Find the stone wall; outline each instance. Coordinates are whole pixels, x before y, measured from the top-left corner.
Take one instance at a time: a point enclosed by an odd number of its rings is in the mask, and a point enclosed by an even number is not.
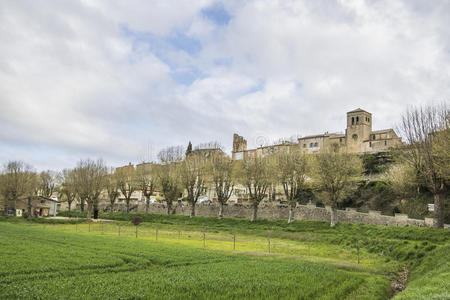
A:
[[[367,213],[358,212],[352,208],[348,208],[345,210],[337,210],[337,217],[339,222],[359,223],[394,226],[417,226],[421,227],[428,226],[433,226],[433,218],[425,218],[425,220],[417,219],[413,219],[404,214],[395,214],[395,216],[390,216],[382,215],[380,211],[370,211]],[[329,222],[331,207],[326,206],[325,208],[317,207],[313,204],[307,205],[298,205],[295,209],[295,220],[307,220],[324,221]],[[262,203],[258,209],[258,218],[273,219],[288,219],[289,209],[288,205],[280,205],[266,204]],[[230,204],[224,206],[224,217],[250,218],[253,210],[251,206],[239,204]],[[212,216],[214,217],[218,215],[219,208],[219,204],[198,204],[196,207],[196,215],[201,216]],[[150,204],[150,213],[167,214],[167,209],[164,204]],[[178,204],[174,206],[175,214],[186,215],[190,215],[190,206]],[[140,204],[138,208],[139,212],[145,212],[145,204]]]

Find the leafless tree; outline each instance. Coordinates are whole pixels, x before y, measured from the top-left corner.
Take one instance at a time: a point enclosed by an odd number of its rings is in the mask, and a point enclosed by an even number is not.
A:
[[[158,154],[158,158],[162,164],[166,164],[175,163],[182,161],[184,157],[184,151],[182,146],[172,146],[161,150]]]
[[[64,201],[68,203],[68,209],[69,213],[71,210],[71,206],[76,197],[76,184],[75,171],[67,169],[65,169],[59,174],[59,178],[60,184],[58,190],[59,197],[58,197],[60,201]]]
[[[30,174],[33,173],[32,167],[26,164],[21,161],[10,161],[4,166],[3,173],[2,193],[5,200],[4,205],[4,214],[7,214],[8,205],[10,199],[14,204],[14,214],[16,214],[17,203],[21,198],[26,196],[30,194],[30,182],[31,178]]]
[[[402,151],[404,160],[412,167],[416,170],[419,179],[429,190],[433,195],[435,207],[435,227],[443,228],[444,223],[446,198],[443,192],[444,190],[445,182],[449,180],[448,174],[449,144],[448,139],[450,127],[450,109],[448,105],[444,104],[440,105],[432,105],[408,109],[402,117],[400,128],[401,133],[406,140],[407,144]]]
[[[45,198],[50,198],[53,194],[55,192],[56,184],[56,173],[50,170],[46,170],[48,171],[42,171],[39,175],[39,186],[40,196],[47,197]]]
[[[77,191],[81,199],[86,201],[88,205],[88,214],[87,216],[90,220],[93,207],[95,209],[98,204],[98,200],[103,189],[104,189],[106,180],[107,173],[107,169],[103,161],[101,160],[94,161],[90,159],[85,160],[80,160],[77,165],[75,169],[75,180],[77,188]]]
[[[131,168],[127,167],[116,169],[116,178],[118,183],[119,189],[124,197],[126,202],[126,211],[129,212],[130,210],[130,206],[131,198],[133,194],[138,188],[138,184],[136,171],[133,166]]]
[[[277,175],[277,180],[283,187],[284,192],[290,207],[288,223],[294,222],[294,209],[307,185],[307,176],[309,172],[309,165],[310,167],[308,156],[296,148],[292,147],[290,152],[281,151],[275,154],[275,171]]]
[[[195,216],[195,206],[197,202],[199,197],[204,194],[205,184],[206,158],[199,154],[192,153],[192,154],[185,158],[185,160],[181,162],[179,167],[180,171],[181,179],[183,186],[187,193],[187,199],[191,207],[191,211],[190,216],[191,218]]]
[[[177,200],[182,192],[182,188],[180,176],[179,171],[179,165],[183,158],[183,147],[178,146],[176,147],[172,147],[166,148],[160,151],[158,155],[161,164],[155,168],[157,179],[158,177],[158,182],[164,195],[167,205],[167,211],[168,215],[172,214],[172,210],[173,202]]]
[[[148,215],[149,211],[150,199],[154,191],[156,183],[155,167],[154,164],[148,163],[143,163],[136,169],[138,185],[146,199],[146,212]]]
[[[331,206],[331,218],[330,227],[336,226],[337,222],[336,213],[337,203],[342,200],[347,194],[356,189],[357,185],[357,181],[362,175],[363,169],[361,160],[356,154],[349,154],[344,151],[340,151],[339,147],[336,145],[319,153],[314,156],[314,164],[313,166],[314,172],[312,173],[317,189],[325,194],[324,201],[327,204]]]
[[[233,161],[228,157],[220,153],[217,153],[210,157],[208,170],[210,179],[215,189],[217,197],[220,207],[218,216],[220,220],[223,216],[223,209],[224,205],[229,199],[232,193],[234,185]]]
[[[240,162],[240,170],[238,175],[240,183],[244,185],[247,189],[249,194],[249,199],[253,207],[253,214],[251,220],[254,221],[257,219],[257,215],[258,207],[260,203],[267,195],[267,190],[271,185],[274,179],[271,173],[270,167],[271,163],[271,159],[267,157],[257,157],[252,159],[246,159]]]
[[[114,168],[112,168],[109,173],[106,180],[106,189],[108,196],[108,197],[110,204],[110,212],[113,212],[114,205],[116,201],[120,194],[119,184],[115,174],[114,173]]]

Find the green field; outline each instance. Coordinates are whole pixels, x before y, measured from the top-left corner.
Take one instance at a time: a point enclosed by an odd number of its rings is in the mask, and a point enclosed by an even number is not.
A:
[[[195,218],[191,219],[181,216],[148,215],[145,222],[138,227],[138,235],[136,239],[136,228],[126,220],[130,215],[118,214],[110,218],[123,219],[112,224],[69,224],[56,221],[51,224],[24,221],[20,219],[3,219],[0,223],[0,298],[117,298],[194,299],[384,299],[392,297],[391,282],[405,266],[409,269],[407,289],[394,296],[400,299],[448,299],[450,292],[450,231],[425,228],[403,228],[348,224],[341,224],[331,229],[323,222],[298,222],[288,225],[284,222],[262,220],[255,223],[236,219]],[[357,244],[360,248],[360,264],[357,263]]]

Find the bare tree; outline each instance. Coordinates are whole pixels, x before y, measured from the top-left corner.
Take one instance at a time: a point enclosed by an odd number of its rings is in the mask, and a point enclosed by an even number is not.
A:
[[[21,161],[10,161],[4,166],[3,175],[3,186],[2,191],[5,199],[4,208],[4,214],[7,214],[8,205],[8,201],[11,200],[14,204],[14,214],[16,214],[17,203],[22,197],[26,196],[29,191],[30,186],[29,182],[30,178],[30,173],[32,173],[32,168]]]
[[[278,182],[282,184],[284,192],[290,207],[288,223],[294,222],[294,209],[307,185],[307,175],[309,171],[309,161],[307,155],[292,147],[290,152],[281,151],[275,154],[275,171],[277,175]]]
[[[205,175],[206,159],[202,155],[193,153],[186,157],[184,161],[180,163],[180,172],[182,184],[185,189],[187,193],[187,199],[191,207],[191,211],[190,216],[191,218],[195,216],[195,206],[197,202],[199,197],[204,193],[205,185]]]
[[[126,202],[126,208],[127,214],[130,210],[130,206],[131,198],[133,194],[138,188],[138,184],[135,167],[130,168],[126,168],[116,169],[116,176],[119,189],[124,197]]]
[[[77,191],[81,199],[86,201],[88,205],[88,214],[87,216],[90,220],[93,207],[95,209],[98,204],[98,200],[101,193],[105,186],[106,179],[107,173],[107,168],[102,160],[93,161],[93,160],[88,159],[86,160],[80,160],[75,169],[75,180],[77,188]]]
[[[182,192],[182,188],[179,171],[179,164],[183,158],[183,149],[180,145],[176,147],[172,147],[166,148],[162,150],[158,153],[158,157],[161,163],[156,169],[156,173],[158,180],[158,182],[164,195],[167,205],[167,211],[168,215],[172,214],[172,208],[173,202],[177,200]]]
[[[60,185],[58,189],[59,199],[60,201],[64,201],[68,203],[68,210],[70,213],[71,209],[71,206],[76,197],[76,184],[75,171],[67,169],[65,169],[59,174]]]
[[[150,199],[154,191],[156,182],[155,169],[154,165],[150,163],[143,163],[136,169],[138,185],[146,199],[146,212],[148,215],[149,211]]]
[[[313,178],[318,190],[325,194],[324,201],[327,204],[331,206],[331,218],[330,227],[336,226],[337,222],[336,213],[337,203],[342,200],[347,194],[356,189],[357,179],[362,176],[363,169],[361,160],[357,155],[351,154],[341,151],[337,145],[333,145],[332,149],[327,149],[314,156],[314,167]]]
[[[450,109],[447,105],[443,104],[441,105],[420,107],[408,109],[402,117],[400,128],[401,133],[405,137],[407,144],[402,153],[405,161],[416,170],[418,177],[433,195],[435,207],[435,226],[439,228],[443,228],[445,213],[445,196],[443,194],[445,182],[449,180],[448,173],[448,160],[449,156],[448,139],[448,132],[450,129]]]
[[[42,171],[39,175],[39,184],[40,196],[47,197],[45,198],[50,198],[53,194],[55,192],[56,184],[56,173],[52,171],[48,170],[46,171]]]
[[[114,206],[114,205],[116,201],[120,194],[118,181],[115,174],[114,173],[114,169],[112,168],[106,179],[106,189],[108,196],[108,197],[110,204],[110,211],[112,214]]]
[[[224,205],[229,199],[232,193],[234,185],[233,162],[230,158],[220,153],[216,153],[210,157],[209,164],[209,169],[210,179],[214,186],[217,197],[220,207],[218,215],[219,219],[223,218],[223,209]]]
[[[260,203],[267,195],[267,190],[271,185],[273,181],[272,175],[270,171],[270,158],[264,157],[257,157],[252,159],[246,159],[240,162],[241,163],[239,175],[240,181],[247,189],[249,194],[249,199],[253,207],[253,214],[251,220],[254,221],[257,219],[257,215],[258,207]]]

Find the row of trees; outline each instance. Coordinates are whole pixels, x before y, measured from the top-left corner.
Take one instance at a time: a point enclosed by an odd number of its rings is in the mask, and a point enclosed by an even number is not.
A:
[[[206,194],[207,188],[215,191],[217,201],[220,205],[219,218],[223,217],[224,205],[230,198],[234,188],[238,185],[245,188],[245,195],[253,207],[252,221],[256,219],[259,205],[265,198],[269,198],[275,186],[281,186],[290,206],[289,223],[294,220],[294,208],[301,199],[306,189],[313,189],[321,202],[331,206],[331,226],[335,225],[337,203],[355,190],[363,172],[360,156],[346,153],[344,149],[335,145],[316,155],[308,155],[303,153],[300,148],[293,146],[284,152],[279,152],[269,156],[233,161],[221,151],[218,143],[209,143],[207,147],[192,149],[191,143],[186,151],[180,146],[163,149],[158,155],[159,164],[141,164],[135,170],[133,166],[120,168],[116,170],[108,168],[102,160],[80,160],[74,169],[66,169],[59,173],[48,171],[38,174],[29,166],[21,162],[10,162],[4,168],[0,176],[0,193],[5,200],[5,214],[9,201],[15,204],[25,199],[28,203],[30,216],[32,198],[38,196],[50,197],[56,191],[60,200],[67,201],[70,211],[72,202],[77,199],[83,212],[87,206],[88,218],[94,212],[98,211],[99,200],[102,194],[109,200],[111,211],[120,194],[125,198],[127,212],[130,208],[133,192],[141,190],[146,199],[146,212],[149,212],[151,196],[156,189],[162,193],[167,205],[167,213],[172,215],[174,203],[185,193],[185,199],[191,206],[191,217],[195,216],[195,207],[200,197]],[[445,106],[432,106],[408,111],[403,117],[401,131],[408,141],[400,150],[396,164],[389,173],[394,190],[408,189],[412,186],[425,186],[433,194],[435,205],[436,226],[442,227],[444,220],[444,210],[447,199],[445,190],[450,179],[450,129],[449,108]]]

